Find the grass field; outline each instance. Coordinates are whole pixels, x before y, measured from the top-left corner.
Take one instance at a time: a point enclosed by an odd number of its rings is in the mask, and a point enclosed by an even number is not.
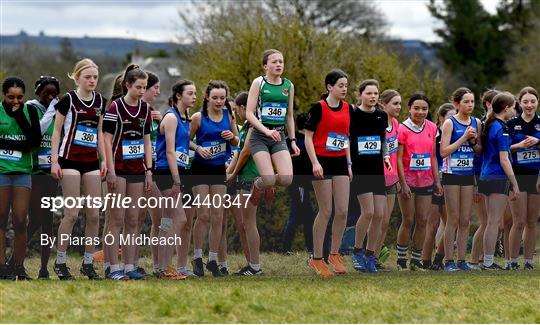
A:
[[[540,323],[540,267],[533,271],[502,271],[494,273],[478,272],[469,273],[459,272],[451,274],[440,272],[387,272],[371,275],[354,273],[322,281],[305,266],[305,254],[298,253],[291,256],[264,254],[262,259],[265,276],[249,278],[231,277],[219,279],[209,277],[179,281],[152,280],[121,282],[102,281],[92,282],[79,278],[74,282],[46,281],[16,282],[0,281],[0,321],[10,323],[181,323],[228,323],[233,322],[262,323],[427,323]],[[31,257],[26,264],[30,275],[36,277],[39,260]],[[235,271],[242,265],[240,256],[230,256],[230,268]],[[72,272],[78,275],[79,259],[71,258],[70,263]],[[344,257],[350,269],[350,257]]]

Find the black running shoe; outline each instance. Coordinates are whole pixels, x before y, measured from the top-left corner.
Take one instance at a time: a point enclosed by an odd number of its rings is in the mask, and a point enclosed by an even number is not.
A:
[[[108,277],[110,273],[110,266],[109,266],[105,268],[104,273],[106,278],[108,278]]]
[[[228,271],[227,267],[220,267],[220,271],[223,276],[227,276],[229,275],[229,271]]]
[[[39,272],[38,276],[38,280],[50,280],[50,275],[48,270],[46,269],[40,269]]]
[[[252,268],[252,267],[248,265],[241,270],[240,269],[239,275],[244,276],[251,276],[262,275],[263,273],[262,269],[257,270],[257,271]]]
[[[482,265],[482,270],[491,271],[505,270],[502,267],[495,263],[494,263],[488,267],[484,265]]]
[[[244,272],[249,269],[249,267],[251,266],[247,265],[245,266],[238,271],[239,272],[234,273],[234,275],[239,276],[243,275],[243,271]]]
[[[213,261],[208,261],[208,263],[206,265],[206,269],[211,272],[214,277],[222,277],[223,275],[220,271],[219,266],[218,266],[216,261],[215,260]]]
[[[87,276],[89,280],[102,280],[102,279],[96,272],[92,263],[88,264],[85,264],[83,263],[80,268],[80,273],[85,276]]]
[[[205,276],[204,275],[204,271],[203,262],[202,258],[195,258],[197,259],[193,259],[191,263],[193,268],[193,273],[198,276],[201,277]]]
[[[32,280],[32,279],[26,272],[24,265],[16,265],[18,266],[14,266],[14,275],[16,280]]]
[[[4,264],[0,264],[0,279],[7,280],[14,280],[15,278],[13,273],[13,269],[11,266]]]
[[[512,263],[511,263],[507,266],[509,266],[509,270],[518,270],[520,267],[520,265],[516,262]]]
[[[59,278],[61,280],[75,280],[75,278],[71,275],[69,266],[68,268],[66,264],[67,263],[57,264],[55,261],[54,266],[54,270],[56,274]]]
[[[534,270],[534,268],[533,264],[527,262],[527,263],[524,264],[524,268],[522,269],[527,270]]]

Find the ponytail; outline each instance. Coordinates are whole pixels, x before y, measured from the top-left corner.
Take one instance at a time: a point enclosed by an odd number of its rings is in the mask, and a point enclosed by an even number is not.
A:
[[[141,79],[147,79],[148,75],[135,64],[130,64],[126,69],[123,75],[121,86],[122,88],[122,95],[126,95],[128,90],[127,89],[126,83],[132,85],[136,80]]]

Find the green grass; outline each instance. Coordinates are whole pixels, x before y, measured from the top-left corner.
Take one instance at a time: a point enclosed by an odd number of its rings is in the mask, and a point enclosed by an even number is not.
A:
[[[16,282],[0,281],[0,321],[12,323],[104,323],[201,323],[283,323],[439,323],[540,323],[540,270],[489,273],[481,272],[448,274],[440,272],[402,272],[394,271],[371,275],[353,273],[323,281],[313,275],[305,265],[305,254],[290,255],[264,254],[262,258],[265,276],[248,278],[230,277],[218,279],[208,277],[183,281],[148,280],[117,283],[109,281],[92,282],[79,278],[74,282],[46,281]],[[31,257],[27,263],[29,274],[36,277],[39,260]],[[237,270],[243,261],[239,256],[230,256],[231,270]],[[79,259],[71,258],[72,272],[78,275]],[[350,257],[345,257],[350,270]]]

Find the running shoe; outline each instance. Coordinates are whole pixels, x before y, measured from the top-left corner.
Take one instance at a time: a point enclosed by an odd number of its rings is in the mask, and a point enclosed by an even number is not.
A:
[[[221,273],[223,276],[227,276],[229,275],[229,271],[228,271],[227,267],[223,267],[225,266],[219,268],[219,269]]]
[[[206,265],[206,269],[211,272],[214,277],[222,277],[224,276],[220,271],[217,261],[213,260],[214,261],[208,261]]]
[[[376,265],[376,259],[374,255],[369,255],[371,256],[367,256],[366,261],[366,269],[368,273],[378,273],[378,271]]]
[[[252,205],[257,206],[259,205],[263,192],[264,191],[260,189],[255,186],[255,181],[252,186],[251,194],[252,194],[249,200]]]
[[[523,269],[526,270],[534,270],[534,267],[532,263],[530,263],[526,262],[524,265]]]
[[[365,255],[363,251],[361,251],[357,253],[353,253],[352,257],[352,261],[354,269],[361,272],[365,272],[366,270],[366,259]]]
[[[512,263],[510,263],[507,268],[507,270],[518,270],[520,267],[520,265],[516,262]]]
[[[330,254],[328,258],[328,262],[333,268],[335,273],[338,274],[346,274],[346,268],[343,262],[342,258],[340,254]]]
[[[96,272],[92,263],[88,264],[85,264],[83,263],[80,268],[80,273],[85,276],[87,276],[89,280],[102,280],[102,279]]]
[[[481,266],[480,268],[479,264],[475,263],[468,263],[468,265],[471,271],[477,271],[481,270]]]
[[[172,280],[183,280],[187,278],[187,276],[182,274],[179,274],[173,267],[169,266],[166,270],[162,271],[160,271],[158,277],[160,278]]]
[[[38,280],[50,280],[50,275],[48,270],[46,269],[40,269],[38,275]]]
[[[177,273],[180,275],[185,275],[187,277],[197,277],[197,275],[192,271],[186,268],[187,269],[179,270],[177,268]]]
[[[75,278],[71,275],[69,266],[68,268],[66,264],[67,263],[57,264],[55,261],[54,266],[54,270],[56,274],[59,278],[61,280],[75,280]]]
[[[145,276],[149,275],[148,274],[144,268],[139,266],[136,268],[136,272],[141,274]]]
[[[466,261],[458,261],[457,266],[458,269],[464,271],[473,271],[473,270],[470,266]]]
[[[265,201],[267,206],[269,206],[273,203],[275,192],[275,191],[273,187],[270,187],[265,189],[264,194]]]
[[[326,263],[322,259],[318,260],[312,258],[308,260],[308,266],[316,272],[322,279],[332,277],[334,276],[334,274],[328,267]]]
[[[257,270],[253,269],[250,265],[247,265],[238,272],[234,274],[236,275],[243,276],[255,276],[262,275],[263,273],[262,269]]]
[[[125,275],[126,276],[130,279],[133,280],[141,280],[145,279],[145,275],[144,275],[140,273],[135,270],[131,270],[133,271],[126,272]]]
[[[408,270],[407,265],[407,260],[405,259],[398,259],[396,262],[398,271],[406,271]]]
[[[193,273],[198,276],[201,277],[205,276],[204,275],[204,269],[203,262],[202,258],[194,258],[191,263],[193,267]]]
[[[119,271],[110,272],[107,277],[108,279],[116,281],[124,281],[129,280],[129,277],[125,275],[123,270],[119,270]]]
[[[497,264],[495,263],[493,263],[489,266],[482,265],[482,270],[491,271],[496,271],[503,270],[503,268]]]
[[[411,259],[409,263],[409,267],[411,271],[426,271],[426,270],[423,266],[420,260],[412,259]]]
[[[380,252],[379,256],[378,260],[379,258],[380,263],[384,263],[388,258],[390,255],[390,251],[388,247],[387,246],[383,246]]]
[[[18,266],[14,266],[14,273],[13,271],[16,280],[32,280],[32,279],[26,272],[24,265],[16,265]]]
[[[12,267],[8,266],[10,265],[0,264],[0,279],[9,280],[15,280],[15,276],[14,276]]]
[[[453,262],[449,262],[445,265],[444,270],[446,272],[454,272],[459,270],[460,269],[456,266],[455,262],[451,261]]]
[[[106,278],[108,278],[108,276],[110,273],[110,266],[109,266],[105,268],[104,273]]]

